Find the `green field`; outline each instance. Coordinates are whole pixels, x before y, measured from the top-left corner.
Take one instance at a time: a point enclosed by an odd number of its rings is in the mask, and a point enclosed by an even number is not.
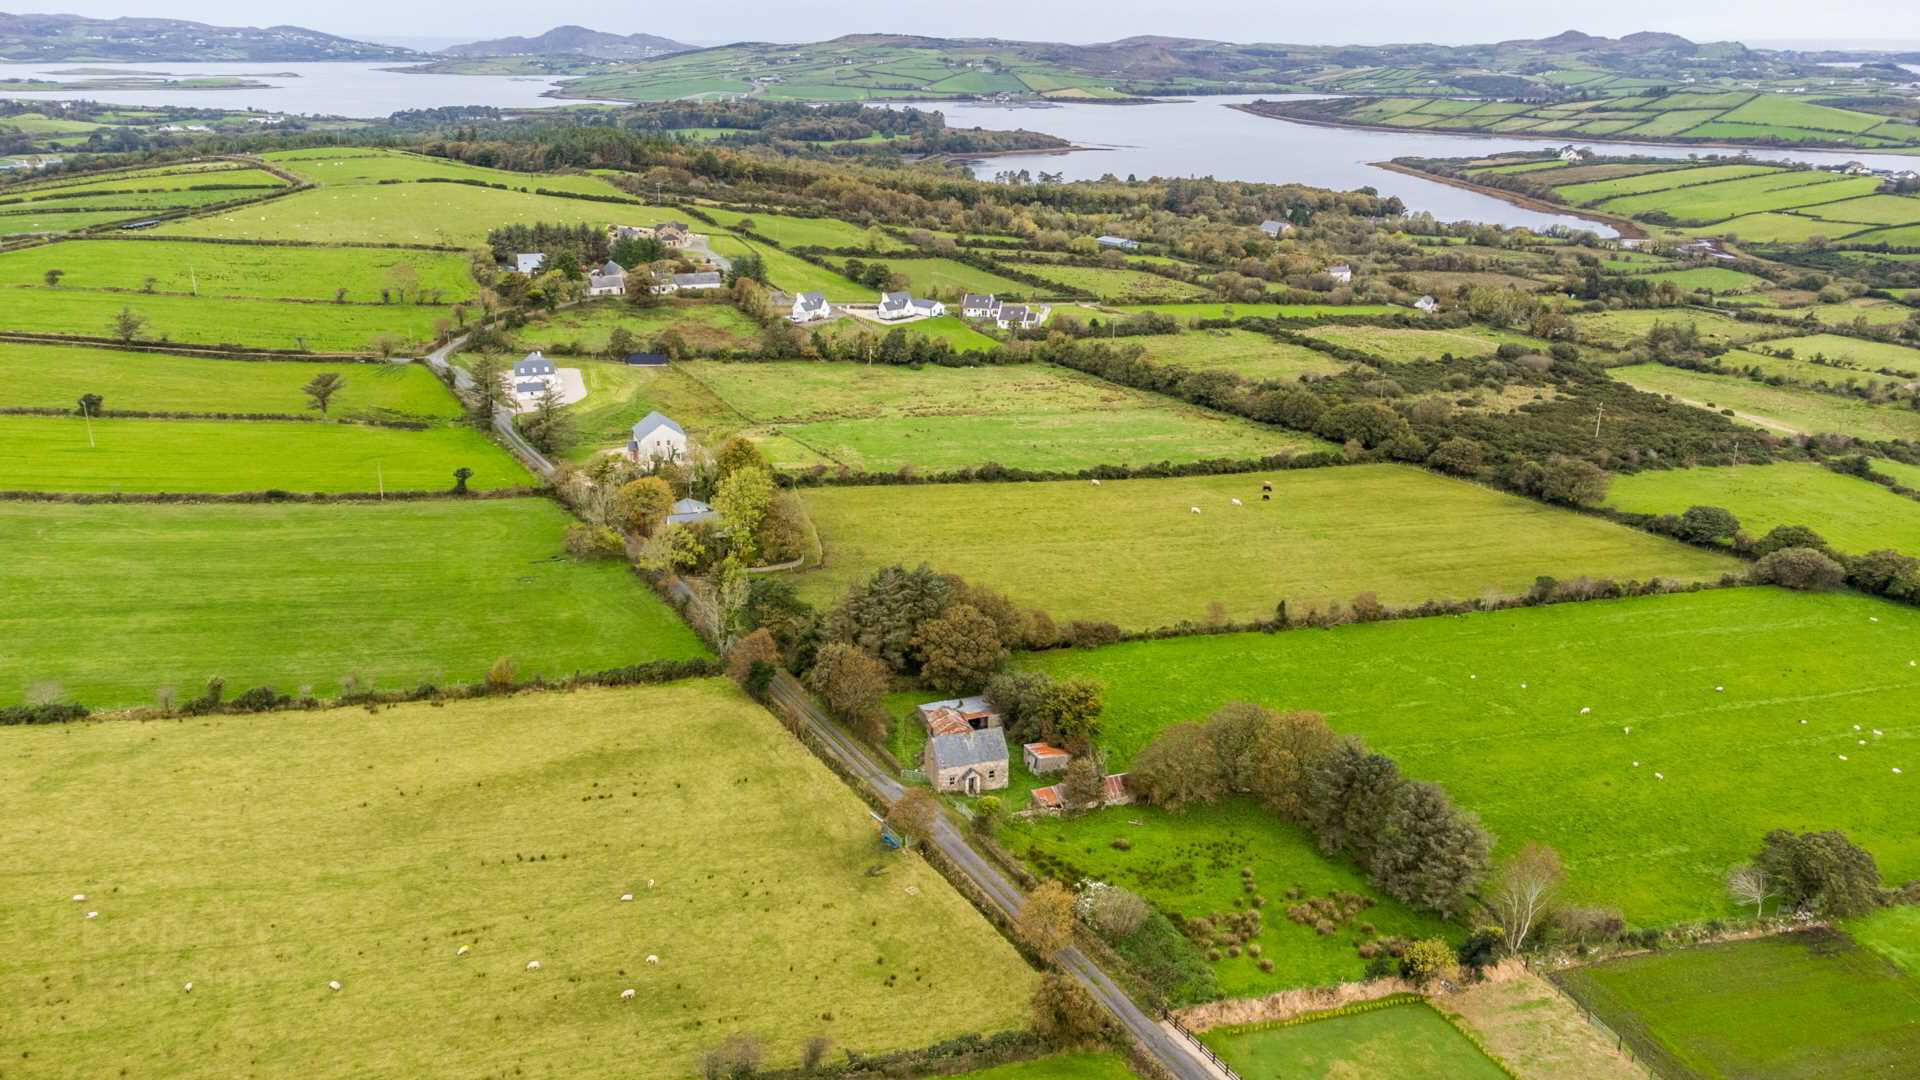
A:
[[[1146,349],[1148,360],[1200,370],[1226,370],[1254,380],[1298,381],[1302,375],[1332,375],[1352,366],[1330,355],[1299,345],[1281,342],[1257,333],[1236,328],[1129,337],[1123,343],[1140,345]]]
[[[578,174],[524,173],[471,165],[456,161],[400,151],[360,147],[274,151],[263,158],[323,187],[373,185],[395,181],[417,181],[429,178],[461,180],[503,185],[530,192],[539,189],[605,197],[629,197],[602,177]]]
[[[1856,554],[1887,547],[1920,556],[1920,501],[1905,498],[1858,478],[1842,475],[1814,463],[1780,463],[1760,465],[1654,470],[1614,478],[1609,504],[1623,510],[1644,513],[1680,513],[1693,505],[1714,505],[1733,511],[1748,534],[1757,538],[1775,526],[1786,524],[1810,526],[1839,551]]]
[[[1187,319],[1236,319],[1253,317],[1302,319],[1336,317],[1347,315],[1361,316],[1391,314],[1398,310],[1390,304],[1353,304],[1349,305],[1317,304],[1158,303],[1119,306],[1117,310],[1126,313],[1150,311]]]
[[[1510,343],[1537,350],[1545,348],[1545,343],[1524,335],[1478,327],[1468,327],[1457,330],[1432,330],[1329,325],[1309,328],[1302,333],[1330,343],[1372,354],[1394,362],[1412,362],[1429,359],[1436,360],[1447,353],[1459,357],[1481,357],[1493,355],[1500,345]]]
[[[1591,182],[1567,183],[1550,176],[1545,180],[1554,186],[1556,192],[1570,204],[1578,206],[1591,206],[1608,199],[1771,174],[1779,170],[1760,165],[1725,164],[1699,166],[1687,169],[1636,174]]]
[[[1214,601],[1233,619],[1268,618],[1284,598],[1295,614],[1370,590],[1388,605],[1522,592],[1540,576],[1712,579],[1739,566],[1727,558],[1413,468],[1388,464],[1254,474],[1089,482],[812,489],[803,494],[827,552],[826,565],[801,577],[802,592],[823,603],[880,566],[922,563],[993,586],[1058,618],[1101,619],[1140,629],[1206,619]],[[930,527],[929,522],[992,522],[987,529]],[[1273,500],[1261,502],[1261,483],[1272,481]]]
[[[447,491],[457,467],[473,469],[469,486],[478,491],[531,484],[533,478],[517,460],[469,427],[437,427],[420,431],[326,422],[106,419],[0,416],[0,489],[43,492],[224,493],[276,489],[300,492]]]
[[[1770,287],[1768,280],[1753,275],[1718,267],[1699,267],[1695,268],[1642,274],[1639,279],[1656,283],[1668,282],[1686,291],[1706,290],[1719,293],[1751,291]]]
[[[898,327],[891,327],[855,317],[841,317],[814,326],[824,337],[834,342],[865,336],[877,340],[897,328],[909,336],[947,342],[958,352],[987,352],[996,347],[997,342],[957,315],[949,314],[936,317],[912,320]]]
[[[1877,190],[1880,181],[1867,177],[1849,178],[1822,171],[1799,171],[1784,170],[1761,175],[1604,200],[1597,207],[1609,213],[1635,216],[1658,210],[1684,225],[1710,224],[1747,214],[1787,210],[1870,195]]]
[[[1857,941],[1884,956],[1913,979],[1920,979],[1920,906],[1908,905],[1881,909],[1847,924],[1847,932]]]
[[[670,329],[678,334],[687,348],[695,352],[721,352],[756,348],[759,342],[759,327],[730,304],[714,302],[670,301],[650,308],[637,308],[621,300],[593,300],[534,318],[512,333],[520,347],[574,355],[594,355],[605,351],[610,333],[617,328],[627,329],[639,341],[639,351],[650,351],[659,335]]]
[[[1023,263],[1019,269],[1076,292],[1095,296],[1106,302],[1126,303],[1177,302],[1206,295],[1207,288],[1136,269],[1048,265]],[[1033,287],[1024,286],[1029,293]]]
[[[1901,1076],[1920,1055],[1920,983],[1904,976],[1884,958],[1828,931],[1810,932],[1648,954],[1558,973],[1554,978],[1665,1074],[1701,1077],[1707,1080],[1795,1080],[1830,1077]]]
[[[1920,349],[1880,342],[1831,334],[1816,334],[1808,336],[1769,340],[1764,348],[1770,352],[1782,353],[1790,351],[1800,359],[1819,357],[1842,362],[1868,373],[1883,368],[1909,376],[1920,376]],[[1844,372],[1835,371],[1834,376],[1844,376]]]
[[[947,258],[887,258],[879,261],[890,271],[904,276],[908,281],[907,289],[916,296],[939,296],[958,300],[959,294],[967,292],[1019,296],[1044,295],[1049,291]]]
[[[1133,1080],[1135,1075],[1117,1052],[1085,1052],[1053,1056],[955,1075],[951,1080]]]
[[[544,499],[330,506],[13,504],[0,519],[0,535],[17,553],[0,572],[4,595],[33,601],[7,606],[0,628],[13,645],[0,660],[0,703],[14,704],[35,685],[56,684],[70,698],[97,707],[150,704],[163,686],[191,698],[211,676],[225,677],[232,693],[261,684],[333,695],[347,676],[386,689],[408,688],[424,681],[478,681],[497,657],[511,657],[522,675],[561,676],[657,659],[699,656],[703,646],[664,604],[618,563],[579,564],[561,555],[561,533],[571,517]]]
[[[629,204],[616,205],[450,183],[403,183],[390,185],[325,187],[296,194],[258,206],[163,225],[150,232],[158,235],[346,243],[405,243],[477,248],[490,230],[509,224],[561,223],[603,226],[614,220],[637,225],[662,223],[676,216],[672,210]],[[545,186],[552,178],[529,175],[525,186]]]
[[[424,366],[416,364],[232,360],[75,346],[0,342],[0,405],[74,408],[81,394],[99,393],[107,410],[212,412],[307,413],[309,400],[300,388],[320,372],[341,373],[346,383],[330,405],[332,415],[353,418],[455,418],[462,412],[457,400]]]
[[[1920,439],[1920,412],[1896,406],[1873,404],[1857,398],[1788,386],[1771,386],[1734,375],[1717,375],[1651,363],[1611,368],[1608,374],[1636,388],[1715,410],[1733,409],[1737,420],[1778,433],[1840,433],[1864,439]]]
[[[450,303],[472,298],[475,289],[467,256],[450,253],[372,248],[296,248],[168,241],[86,239],[49,244],[0,255],[0,285],[41,285],[47,269],[65,270],[60,289],[119,290],[134,294],[149,287],[163,293],[194,293],[201,297],[286,298],[335,300],[337,291],[345,288],[347,302],[380,303],[382,289],[394,289],[407,278],[397,267],[410,267],[414,287]],[[129,304],[145,299],[137,295],[123,298]]]
[[[1075,470],[1097,466],[1224,458],[1245,459],[1323,447],[1320,441],[1113,385],[1095,378],[1045,365],[910,368],[848,363],[762,363],[681,362],[668,374],[703,388],[718,407],[696,408],[689,430],[709,446],[736,432],[758,440],[777,466],[832,464],[885,472],[907,466],[941,471],[993,462],[1022,469]],[[686,393],[663,387],[669,401]]]
[[[700,1056],[731,1034],[752,1031],[766,1039],[768,1067],[796,1066],[804,1040],[825,1033],[839,1051],[878,1052],[1024,1026],[1033,973],[959,894],[915,856],[880,856],[866,807],[766,714],[722,680],[660,686],[354,711],[8,730],[1,799],[14,858],[0,896],[8,910],[2,987],[11,1002],[10,1056],[28,1071],[234,1074],[321,1071],[342,1075],[570,1073],[671,1079],[697,1074]]]
[[[96,291],[38,286],[0,287],[0,330],[94,338],[116,338],[113,322],[124,308],[147,320],[135,340],[345,353],[369,353],[374,339],[387,334],[414,345],[434,339],[438,322],[449,317],[445,307],[408,304],[344,304]]]
[[[1577,101],[1511,108],[1507,103],[1485,104],[1429,96],[1460,91],[1410,73],[1407,81],[1339,83],[1333,89],[1362,93],[1412,93],[1426,96],[1352,98],[1332,104],[1319,102],[1302,106],[1310,117],[1329,121],[1437,131],[1515,133],[1546,136],[1676,140],[1872,148],[1911,145],[1920,140],[1920,127],[1880,113],[1824,106],[1778,93],[1671,93],[1658,81],[1594,71],[1546,73],[1597,96]]]
[[[1626,309],[1575,314],[1571,317],[1582,340],[1613,347],[1624,347],[1647,334],[1657,325],[1692,325],[1705,343],[1736,344],[1789,334],[1788,330],[1765,323],[1741,322],[1727,316],[1685,309],[1651,309]]]
[[[1278,1026],[1256,1025],[1244,1028],[1221,1028],[1204,1032],[1201,1039],[1246,1080],[1284,1080],[1296,1077],[1391,1077],[1395,1080],[1508,1080],[1508,1075],[1427,1003],[1412,1000],[1370,1011]]]
[[[1330,937],[1285,917],[1286,891],[1296,886],[1314,898],[1338,891],[1366,896],[1377,902],[1353,921],[1374,924],[1380,935],[1413,938],[1458,936],[1457,929],[1436,918],[1416,913],[1367,885],[1364,874],[1344,860],[1331,860],[1319,853],[1308,835],[1248,802],[1235,802],[1171,814],[1150,806],[1115,807],[1072,818],[1044,817],[1012,821],[1001,831],[1000,842],[1018,856],[1042,853],[1074,867],[1070,887],[1080,879],[1099,880],[1135,891],[1163,910],[1189,919],[1237,910],[1246,897],[1239,870],[1250,866],[1268,905],[1260,934],[1253,939],[1277,968],[1263,973],[1253,956],[1224,957],[1213,964],[1223,997],[1255,997],[1283,989],[1363,980],[1366,964],[1354,947],[1362,935],[1355,924]],[[1124,852],[1111,845],[1122,837],[1132,846]]]
[[[1840,829],[1874,853],[1888,881],[1906,881],[1920,873],[1920,808],[1910,789],[1920,769],[1920,668],[1914,668],[1920,611],[1852,594],[1810,595],[1765,588],[1743,588],[1283,633],[1196,637],[1030,656],[1025,664],[1060,675],[1087,675],[1107,685],[1103,743],[1109,769],[1120,769],[1156,732],[1236,701],[1323,711],[1336,730],[1360,735],[1412,777],[1441,783],[1461,806],[1477,811],[1507,853],[1532,840],[1556,847],[1567,864],[1569,902],[1618,906],[1632,922],[1653,925],[1731,913],[1721,882],[1728,867],[1749,857],[1769,828]]]
[[[813,291],[821,292],[830,300],[836,302],[872,302],[877,299],[877,291],[847,279],[839,274],[781,250],[762,244],[754,244],[732,234],[714,233],[709,242],[712,250],[721,256],[736,257],[742,254],[758,254],[764,261],[770,282],[774,287],[790,293]]]
[[[134,216],[123,211],[98,211],[76,212],[43,208],[26,212],[0,212],[0,237],[33,234],[51,234],[72,232],[127,219]]]
[[[882,251],[912,251],[912,247],[877,227],[864,228],[855,224],[832,218],[805,218],[704,207],[700,210],[724,227],[735,228],[743,219],[752,221],[751,231],[786,247],[854,248]]]
[[[168,168],[93,173],[0,189],[0,221],[0,232],[68,231],[148,216],[154,213],[257,198],[286,187],[286,181],[263,170],[235,166],[230,161]]]

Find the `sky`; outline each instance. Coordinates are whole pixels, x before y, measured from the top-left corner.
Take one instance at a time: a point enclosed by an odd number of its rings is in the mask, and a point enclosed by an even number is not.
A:
[[[322,5],[274,0],[0,0],[0,9],[16,13],[71,13],[99,17],[138,15],[183,18],[225,25],[290,23],[345,36],[380,40],[427,38],[445,42],[537,33],[567,22],[620,33],[649,32],[698,45],[748,40],[812,41],[860,31],[1078,42],[1101,41],[1141,34],[1292,43],[1478,42],[1549,35],[1571,28],[1611,36],[1642,30],[1673,32],[1698,40],[1805,41],[1833,37],[1838,30],[1870,39],[1879,27],[1908,40],[1887,47],[1920,48],[1920,24],[1910,0],[1824,0],[1815,7],[1802,0],[1745,0],[1741,3],[1677,3],[1673,0],[1616,0],[1578,7],[1527,0],[1476,0],[1443,11],[1425,0],[1347,0],[1338,4],[1275,3],[1271,0],[1205,0],[1181,5],[1137,0],[970,0],[966,3],[912,5],[880,0],[712,0],[643,10],[631,0],[549,0],[536,6],[510,0],[336,0]]]

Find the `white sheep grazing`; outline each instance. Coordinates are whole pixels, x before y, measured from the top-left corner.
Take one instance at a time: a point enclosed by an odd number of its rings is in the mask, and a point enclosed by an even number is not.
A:
[[[1873,623],[1877,623],[1879,621],[1878,617],[1869,617],[1869,621]]]
[[[1849,760],[1846,754],[1842,754],[1837,755],[1839,760],[1844,761]]]
[[[1237,507],[1244,505],[1241,499],[1237,498],[1233,498],[1230,500],[1232,505]]]
[[[1861,724],[1853,724],[1853,730],[1858,731],[1862,730]]]
[[[1867,745],[1866,739],[1860,739],[1856,741],[1858,745],[1863,746]]]
[[[1799,722],[1803,725],[1807,724],[1809,720],[1802,718]]]
[[[526,968],[527,971],[538,971],[542,969],[542,965],[540,961],[536,960],[532,960],[527,963]]]
[[[1520,689],[1528,689],[1528,684],[1524,682],[1520,684]]]
[[[1657,780],[1664,780],[1664,774],[1660,772],[1655,772],[1654,774]]]
[[[620,902],[631,902],[634,898],[634,894],[628,893],[620,895]]]
[[[658,965],[660,961],[658,956],[650,954],[645,958],[645,962],[650,965]]]
[[[1632,767],[1636,768],[1640,766],[1640,762],[1636,760],[1631,763]]]
[[[1199,514],[1202,512],[1200,507],[1194,506],[1196,507],[1190,507],[1190,512],[1194,514]]]
[[[1880,729],[1873,729],[1872,734],[1876,737],[1881,737],[1885,733]]]
[[[1091,479],[1091,484],[1096,487],[1101,486],[1101,481],[1098,479]]]
[[[458,957],[463,957],[469,954],[469,946],[463,945],[458,947],[455,955]]]
[[[184,992],[191,993],[193,989],[193,983],[191,981],[184,983],[183,990]]]
[[[96,911],[89,911],[85,914],[85,918],[89,920],[96,919],[99,913]]]
[[[71,899],[75,902],[83,902],[87,899],[85,894],[74,894]]]
[[[646,887],[649,889],[655,888],[655,881],[652,879],[648,879]]]
[[[635,989],[629,988],[623,990],[620,994],[620,1000],[625,1001],[629,1001],[633,1000],[636,994]]]
[[[1716,692],[1724,692],[1724,686],[1716,686],[1715,689]]]
[[[1591,707],[1582,707],[1579,712],[1579,715],[1588,715],[1591,711]]]
[[[1893,767],[1891,771],[1895,774],[1901,774],[1902,772],[1901,768],[1897,767]]]
[[[343,989],[343,986],[341,982],[337,980],[332,980],[327,983],[328,989],[332,991],[337,992]]]
[[[1623,726],[1623,734],[1631,734],[1631,726]]]

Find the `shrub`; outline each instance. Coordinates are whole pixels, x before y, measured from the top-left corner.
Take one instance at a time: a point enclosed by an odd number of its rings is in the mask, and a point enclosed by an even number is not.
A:
[[[1841,564],[1822,552],[1811,547],[1790,547],[1774,551],[1761,558],[1755,565],[1752,572],[1754,580],[1803,591],[1838,588],[1844,581],[1846,573]]]

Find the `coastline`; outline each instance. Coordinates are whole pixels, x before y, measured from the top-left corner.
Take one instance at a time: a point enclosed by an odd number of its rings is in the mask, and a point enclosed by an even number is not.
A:
[[[1852,154],[1920,154],[1920,147],[1872,148],[1799,144],[1735,143],[1671,139],[1655,136],[1621,139],[1540,132],[1544,145],[1551,143],[1567,143],[1714,149],[1754,152],[1765,151],[1794,151],[1811,153]],[[1405,135],[1413,134],[1469,138],[1492,138],[1520,140],[1535,133],[1506,133],[1489,131],[1441,130],[1339,121],[1260,112],[1247,103],[1226,106],[1265,119],[1338,129],[1375,131]]]
[[[1460,179],[1435,175],[1389,161],[1368,163],[1373,167],[1497,198],[1515,206],[1534,211],[1575,217],[1609,226],[1617,231],[1620,239],[1641,240],[1650,239],[1650,234],[1640,224],[1629,219],[1547,202],[1502,189],[1481,186]]]

